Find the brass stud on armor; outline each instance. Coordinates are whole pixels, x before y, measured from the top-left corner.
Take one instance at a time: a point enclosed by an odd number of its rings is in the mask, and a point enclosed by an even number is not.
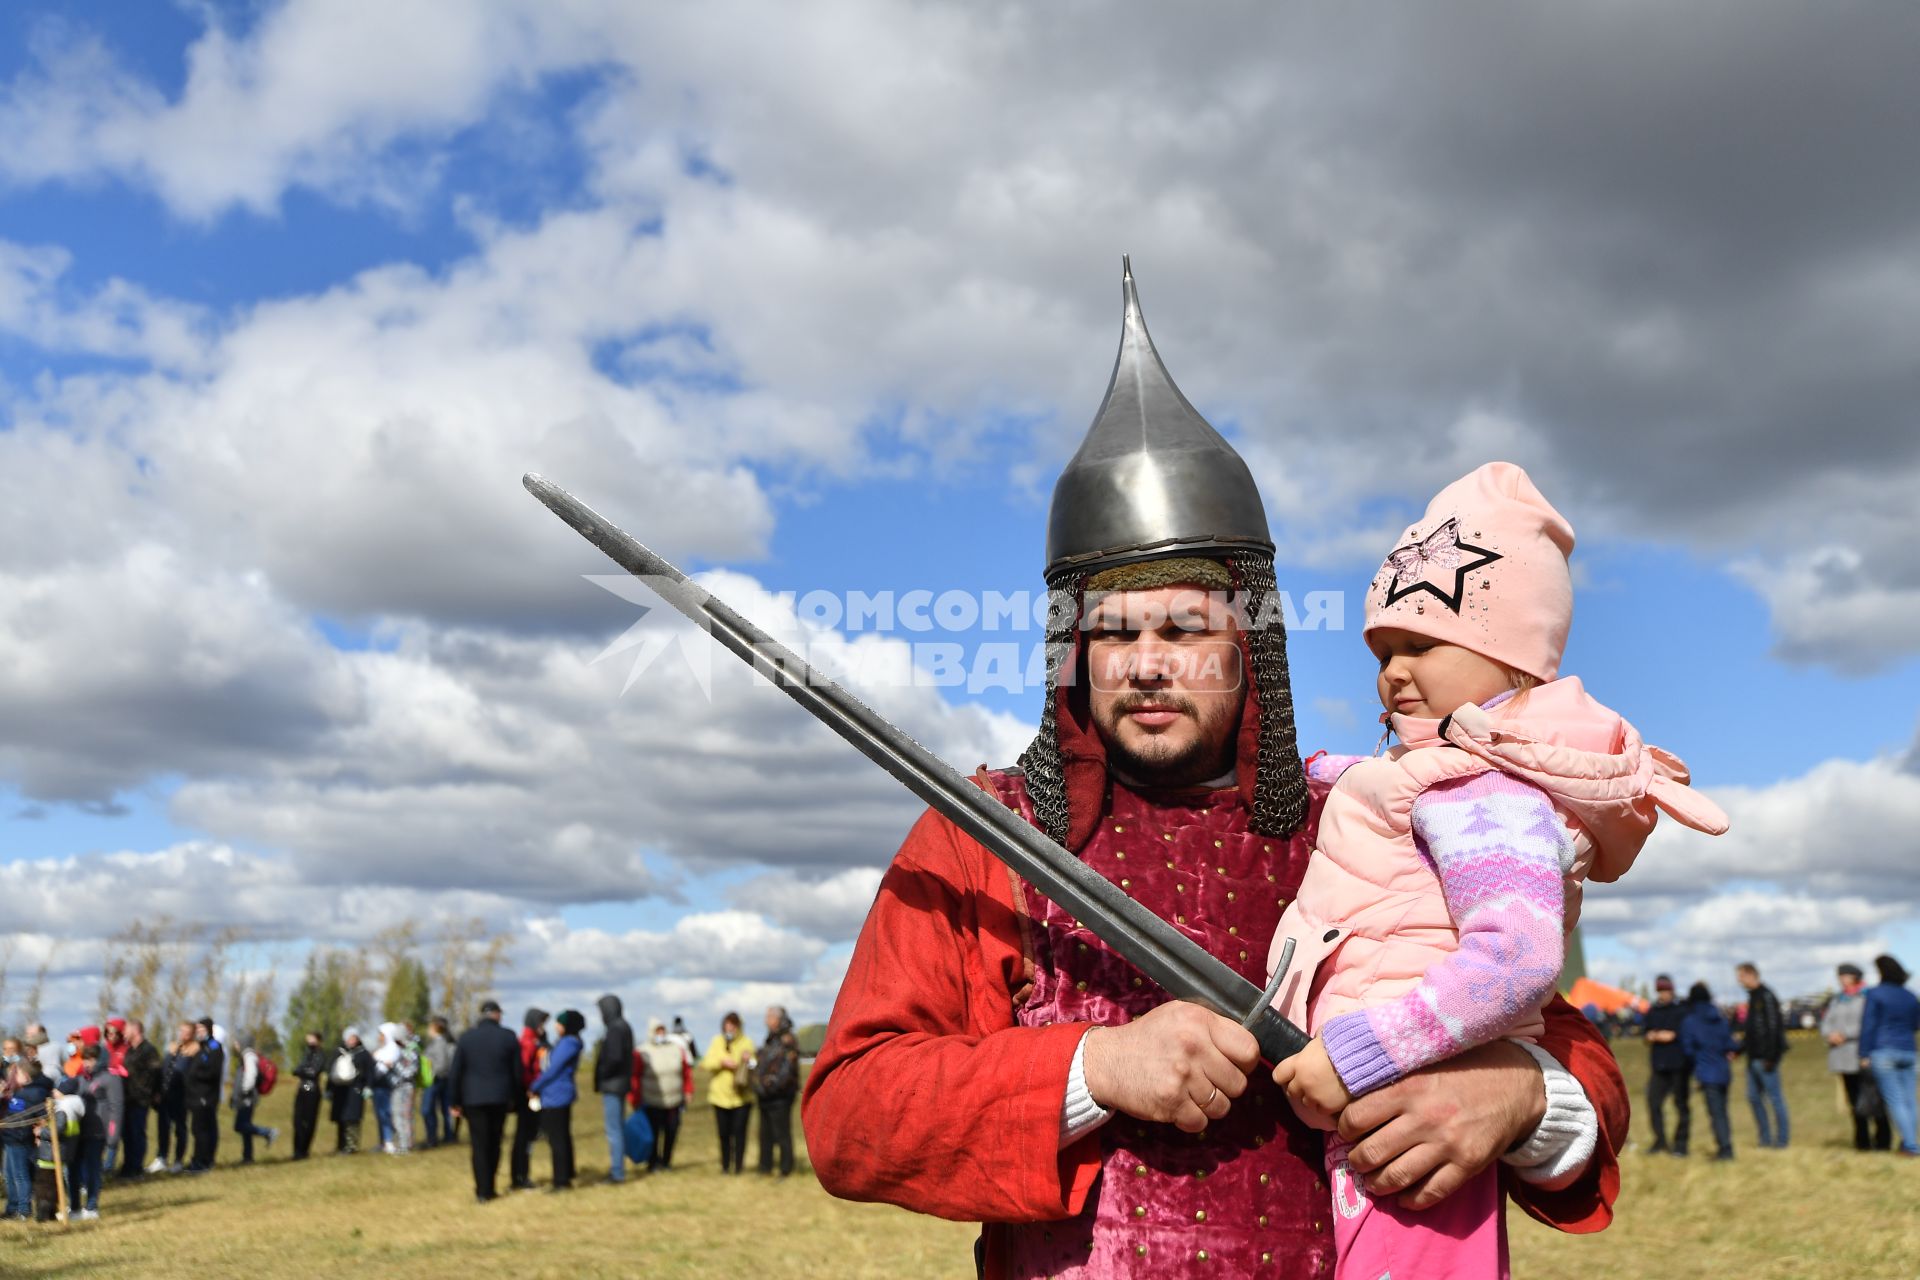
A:
[[[1236,893],[1230,890],[1227,894],[1227,901],[1233,901],[1236,899]]]
[[[1122,878],[1119,885],[1124,889],[1130,888],[1130,878]]]
[[[1218,866],[1216,869],[1216,874],[1226,875],[1224,866]]]
[[[1275,882],[1276,878],[1275,874],[1271,872],[1266,872],[1266,878],[1268,882]]]
[[[1147,1247],[1143,1244],[1135,1246],[1135,1252],[1137,1257],[1145,1257],[1147,1253]]]
[[[1186,922],[1186,917],[1183,915],[1176,915],[1176,923],[1184,925]]]
[[[1140,977],[1136,976],[1130,981],[1133,987],[1137,988],[1143,985],[1143,981]]]
[[[1261,1256],[1261,1262],[1264,1264],[1268,1264],[1271,1262],[1272,1256],[1270,1252],[1263,1252]]]
[[[1135,1218],[1145,1218],[1147,1211],[1144,1205],[1135,1206],[1134,1213]]]
[[[1114,833],[1124,833],[1124,825],[1116,823],[1114,826]]]
[[[1196,1259],[1201,1262],[1206,1262],[1209,1258],[1209,1254],[1205,1249],[1197,1250]]]
[[[1268,1215],[1262,1214],[1257,1219],[1258,1225],[1262,1227],[1267,1227],[1269,1220]]]
[[[1147,1167],[1143,1164],[1136,1164],[1134,1171],[1135,1175],[1143,1177],[1147,1174]]]
[[[1075,990],[1078,992],[1085,992],[1088,988],[1088,983],[1084,980],[1075,983]]]
[[[1228,932],[1230,936],[1237,936],[1238,931],[1236,926],[1229,926]]]
[[[1205,1222],[1207,1217],[1206,1211],[1203,1209],[1195,1211],[1195,1220],[1199,1222]]]
[[[1194,1175],[1197,1180],[1205,1180],[1208,1175],[1207,1170],[1198,1170]]]
[[[1115,860],[1124,861],[1126,857],[1125,851],[1115,851]]]
[[[1176,883],[1176,893],[1184,893],[1186,888],[1185,883]]]
[[[1264,1186],[1269,1183],[1270,1177],[1267,1173],[1262,1173],[1259,1178],[1260,1185]]]
[[[1239,959],[1242,961],[1246,961],[1249,957],[1248,952],[1242,949],[1239,953]]]

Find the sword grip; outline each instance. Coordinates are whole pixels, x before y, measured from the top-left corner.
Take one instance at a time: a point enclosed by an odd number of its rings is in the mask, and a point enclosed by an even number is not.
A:
[[[1248,1028],[1254,1035],[1260,1047],[1262,1059],[1270,1065],[1275,1065],[1305,1048],[1310,1042],[1310,1036],[1269,1006],[1260,1011],[1259,1016]]]

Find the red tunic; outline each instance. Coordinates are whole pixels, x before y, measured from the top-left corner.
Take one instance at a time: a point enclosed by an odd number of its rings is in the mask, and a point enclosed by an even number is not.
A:
[[[1262,1072],[1228,1118],[1198,1139],[1121,1116],[1063,1152],[1058,1137],[1069,1063],[1088,1022],[1122,1023],[1167,998],[947,821],[929,812],[916,824],[888,871],[856,947],[802,1104],[813,1168],[829,1191],[844,1198],[882,1201],[956,1220],[982,1222],[988,1276],[1028,1270],[1038,1261],[1105,1271],[1193,1263],[1202,1247],[1251,1264],[1264,1253],[1275,1277],[1321,1275],[1332,1256],[1318,1136],[1297,1122]],[[1238,790],[1149,797],[1114,787],[1080,855],[1158,911],[1226,962],[1257,982],[1274,922],[1304,873],[1312,829],[1285,842],[1248,833],[1244,798]],[[1528,1213],[1565,1231],[1595,1231],[1610,1221],[1628,1112],[1623,1084],[1606,1043],[1575,1010],[1556,1001],[1540,1043],[1579,1077],[1601,1120],[1600,1148],[1582,1177],[1564,1191],[1546,1192],[1509,1177],[1508,1190]],[[1004,799],[1023,798],[997,776]]]

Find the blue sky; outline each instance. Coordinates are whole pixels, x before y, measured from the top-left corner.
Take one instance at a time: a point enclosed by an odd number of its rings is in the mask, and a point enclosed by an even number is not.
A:
[[[302,0],[266,5],[13,6],[0,19],[0,258],[0,767],[0,928],[17,939],[7,997],[50,955],[49,1008],[91,1009],[111,922],[135,907],[244,928],[290,962],[308,945],[359,945],[391,923],[477,913],[518,937],[510,993],[575,1002],[610,984],[667,1013],[779,998],[823,1016],[860,911],[913,805],[767,689],[700,694],[666,671],[620,698],[623,664],[591,660],[634,616],[579,576],[603,569],[518,491],[520,471],[542,469],[759,610],[806,591],[1037,591],[1050,483],[1101,398],[1118,323],[1118,255],[1131,251],[1159,349],[1186,392],[1247,451],[1278,532],[1284,588],[1347,593],[1346,627],[1291,637],[1296,700],[1308,749],[1372,746],[1372,664],[1357,636],[1359,596],[1391,537],[1440,484],[1496,456],[1523,463],[1581,530],[1579,606],[1566,668],[1688,762],[1742,823],[1720,845],[1664,833],[1629,880],[1593,894],[1587,950],[1601,976],[1644,979],[1659,967],[1725,981],[1733,953],[1767,957],[1790,987],[1813,987],[1835,960],[1920,941],[1908,819],[1920,819],[1912,485],[1919,481],[1906,354],[1880,341],[1920,306],[1900,253],[1913,208],[1876,184],[1863,211],[1796,194],[1766,220],[1701,190],[1651,142],[1593,134],[1634,95],[1674,104],[1673,131],[1705,146],[1724,125],[1698,98],[1742,104],[1757,174],[1810,162],[1772,122],[1766,46],[1794,47],[1790,19],[1758,21],[1724,62],[1668,65],[1629,85],[1571,84],[1585,111],[1542,115],[1496,147],[1472,123],[1529,90],[1467,41],[1413,75],[1381,34],[1248,12],[1293,53],[1253,59],[1228,20],[1110,45],[1064,15],[1038,16],[1019,43],[972,8],[836,6],[814,27],[766,14],[743,36],[734,14],[420,6],[344,31]],[[964,767],[1017,750],[1035,693],[879,692],[882,706]],[[1540,23],[1543,67],[1621,33],[1586,15]],[[1845,137],[1858,111],[1842,80],[1809,132]],[[1103,111],[1113,74],[1156,92]],[[1382,110],[1420,123],[1381,133]]]

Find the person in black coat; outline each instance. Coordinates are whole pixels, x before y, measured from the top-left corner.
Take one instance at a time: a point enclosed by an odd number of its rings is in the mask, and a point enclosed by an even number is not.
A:
[[[604,1130],[609,1147],[610,1163],[607,1181],[617,1184],[625,1181],[626,1159],[624,1138],[625,1100],[633,1075],[635,1044],[631,1026],[623,1017],[622,1003],[616,995],[608,994],[599,998],[598,1005],[605,1030],[596,1056],[593,1075],[595,1087],[602,1097]]]
[[[186,1072],[198,1051],[197,1028],[194,1023],[180,1023],[176,1029],[175,1037],[163,1059],[161,1085],[157,1106],[157,1152],[147,1172],[178,1172],[183,1168],[187,1150],[187,1114],[185,1096]]]
[[[476,1199],[483,1203],[496,1198],[495,1186],[507,1115],[525,1097],[525,1081],[518,1038],[501,1024],[501,1006],[490,999],[481,1006],[481,1018],[458,1039],[449,1071],[448,1096],[452,1115],[467,1120]]]
[[[224,1048],[215,1036],[212,1017],[199,1019],[196,1035],[197,1048],[185,1072],[185,1099],[192,1142],[192,1153],[188,1173],[205,1173],[213,1167],[218,1141],[218,1110],[225,1063]]]
[[[130,1181],[143,1176],[146,1171],[147,1141],[147,1115],[160,1102],[163,1068],[163,1060],[159,1050],[145,1035],[143,1022],[135,1018],[126,1023],[127,1048],[122,1062],[125,1075],[126,1111],[122,1131],[120,1177]]]
[[[1735,969],[1737,978],[1748,993],[1748,1011],[1744,1026],[1742,1049],[1748,1059],[1747,1094],[1755,1119],[1760,1147],[1786,1148],[1789,1138],[1789,1115],[1779,1076],[1780,1060],[1787,1050],[1786,1024],[1777,996],[1761,980],[1756,965],[1744,962]],[[1774,1124],[1769,1125],[1769,1104]]]
[[[370,1088],[374,1070],[374,1061],[355,1028],[348,1028],[343,1032],[341,1045],[335,1053],[328,1070],[331,1093],[331,1119],[337,1129],[336,1154],[352,1154],[359,1150],[359,1133],[364,1114],[366,1093]]]
[[[293,1072],[298,1084],[294,1102],[294,1137],[293,1160],[308,1159],[317,1126],[323,1091],[327,1084],[328,1058],[320,1035],[315,1032],[307,1032],[303,1055]]]
[[[1647,1100],[1653,1138],[1649,1154],[1669,1151],[1678,1158],[1687,1155],[1690,1132],[1690,1094],[1691,1061],[1681,1040],[1681,1032],[1688,1013],[1688,1005],[1677,1002],[1672,977],[1661,973],[1655,980],[1656,1002],[1644,1013],[1644,1039],[1649,1049],[1650,1067]],[[1678,1111],[1671,1148],[1667,1142],[1665,1104],[1671,1097]]]

